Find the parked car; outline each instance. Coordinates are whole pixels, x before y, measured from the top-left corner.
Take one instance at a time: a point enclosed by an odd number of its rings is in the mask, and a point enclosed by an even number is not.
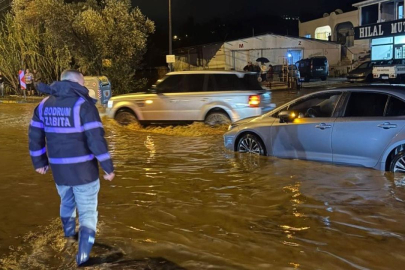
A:
[[[386,60],[373,66],[373,71],[372,71],[374,79],[376,80],[387,81],[390,83],[405,83],[405,60],[403,59],[394,59],[390,60]]]
[[[176,72],[170,73],[157,83],[155,87],[146,93],[137,93],[113,97],[108,103],[107,110],[107,115],[122,124],[127,124],[134,121],[138,121],[142,124],[167,124],[185,122],[203,121],[210,125],[225,124],[237,121],[246,117],[257,116],[274,109],[275,105],[271,103],[271,93],[263,89],[257,79],[256,73],[216,71],[198,71],[194,72]]]
[[[329,64],[327,58],[323,56],[318,56],[320,57],[313,57],[305,59],[299,60],[296,64],[300,72],[300,76],[302,77],[305,82],[309,82],[312,79],[316,79],[318,78],[324,81],[326,80],[329,75]]]
[[[349,73],[347,77],[348,81],[352,83],[357,82],[372,82],[373,78],[373,66],[377,63],[375,62],[368,61],[363,63],[355,69],[350,72]]]
[[[224,136],[225,148],[234,151],[293,159],[309,160],[366,167],[397,172],[405,172],[405,87],[395,86],[370,86],[360,88],[336,89],[309,94],[288,103],[264,115],[242,120],[232,124]]]

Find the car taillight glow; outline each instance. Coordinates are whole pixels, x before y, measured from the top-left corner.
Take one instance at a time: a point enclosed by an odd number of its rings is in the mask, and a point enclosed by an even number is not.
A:
[[[249,96],[249,106],[252,107],[257,107],[261,104],[260,103],[261,100],[259,95],[251,95],[253,96]]]

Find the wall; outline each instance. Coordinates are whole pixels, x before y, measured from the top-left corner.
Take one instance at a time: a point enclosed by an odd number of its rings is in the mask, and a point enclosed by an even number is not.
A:
[[[336,41],[336,37],[335,33],[336,25],[346,22],[351,22],[355,28],[356,27],[359,26],[359,17],[357,9],[356,11],[347,12],[342,14],[337,14],[333,11],[329,16],[325,18],[321,18],[303,23],[299,22],[299,33],[300,37],[305,37],[309,33],[313,39],[315,35],[316,28],[328,25],[332,28],[332,41]]]
[[[222,42],[217,44],[212,44],[196,46],[192,48],[187,48],[181,49],[181,52],[176,52],[176,62],[174,66],[175,71],[194,70],[201,70],[205,69],[218,70],[225,70],[225,60],[224,45]]]
[[[228,42],[224,43],[224,47],[226,58],[226,69],[229,70],[233,69],[238,70],[243,70],[243,68],[247,63],[249,61],[255,62],[258,57],[265,57],[271,60],[269,64],[276,65],[281,64],[285,61],[289,61],[292,64],[300,59],[288,59],[288,54],[290,53],[296,57],[296,55],[300,55],[304,58],[315,56],[326,56],[331,64],[329,65],[337,65],[341,59],[341,45],[335,44],[328,42],[317,41],[309,39],[296,38],[273,35],[266,35]]]

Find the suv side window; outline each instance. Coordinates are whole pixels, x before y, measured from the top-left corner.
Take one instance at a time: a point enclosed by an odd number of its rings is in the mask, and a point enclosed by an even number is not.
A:
[[[184,75],[168,75],[162,82],[157,85],[156,89],[161,93],[178,93],[186,91],[186,80]]]
[[[185,88],[183,92],[202,92],[204,91],[205,79],[206,75],[204,74],[188,74],[184,76],[186,81],[185,86]]]
[[[385,116],[405,116],[405,102],[399,99],[394,97],[390,97],[387,108]]]
[[[345,117],[375,117],[384,116],[384,112],[388,97],[387,95],[378,93],[370,93],[352,92],[349,99],[346,109],[345,113]]]
[[[300,118],[310,118],[327,117],[331,117],[342,93],[340,92],[335,92],[331,93],[326,93],[315,95],[303,100],[301,100],[296,103],[289,106],[288,111],[292,111],[298,114]]]
[[[208,87],[207,91],[232,91],[243,90],[243,85],[241,81],[237,75],[233,74],[212,74],[210,75],[209,76],[209,80]]]

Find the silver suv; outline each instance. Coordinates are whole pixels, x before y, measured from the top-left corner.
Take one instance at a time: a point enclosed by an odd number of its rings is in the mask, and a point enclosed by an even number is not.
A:
[[[176,72],[170,73],[156,84],[149,92],[123,95],[114,97],[109,100],[106,113],[109,117],[115,119],[121,124],[127,124],[136,121],[142,124],[166,124],[184,122],[204,121],[208,125],[228,124],[248,117],[257,116],[274,109],[275,105],[271,103],[271,93],[260,86],[255,73],[216,71],[197,71],[195,72]]]

